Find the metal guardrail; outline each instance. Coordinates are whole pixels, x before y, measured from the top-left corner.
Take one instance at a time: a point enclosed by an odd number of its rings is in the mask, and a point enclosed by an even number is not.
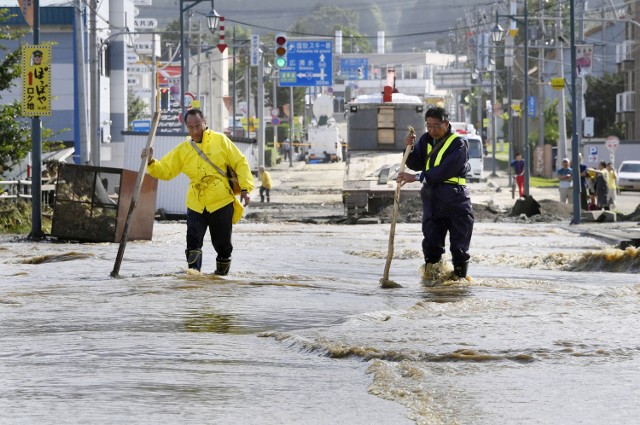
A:
[[[0,182],[0,200],[12,200],[16,202],[19,200],[32,200],[32,180],[5,180]],[[43,182],[41,188],[42,204],[50,206],[53,204],[53,198],[55,195],[56,186],[57,185]]]

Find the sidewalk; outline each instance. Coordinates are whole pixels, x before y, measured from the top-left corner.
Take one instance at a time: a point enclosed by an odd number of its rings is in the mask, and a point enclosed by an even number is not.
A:
[[[260,182],[256,179],[256,189],[251,193],[252,199],[251,212],[266,217],[270,216],[274,219],[292,219],[298,216],[340,215],[345,214],[342,202],[342,187],[345,168],[345,162],[322,164],[307,164],[302,161],[294,161],[291,167],[288,162],[277,164],[267,170],[271,175],[273,182],[273,188],[271,192],[271,203],[260,203],[259,188]],[[513,207],[518,197],[517,188],[514,199],[509,184],[509,173],[498,170],[492,178],[489,171],[488,181],[469,183],[472,202],[476,204],[492,205],[501,210],[507,210]],[[566,221],[558,224],[571,230],[607,240],[613,244],[626,241],[636,240],[640,241],[640,226],[637,221],[601,223],[583,223],[571,226],[572,210],[571,205],[566,205]],[[538,188],[530,186],[530,195],[544,207],[552,201],[559,205],[559,192],[557,187]],[[640,192],[625,192],[618,196],[618,204],[616,210],[625,214],[632,214],[640,203]]]
[[[291,167],[288,162],[277,164],[267,170],[271,175],[273,181],[272,202],[289,203],[295,203],[342,202],[342,187],[345,169],[345,162],[313,164],[307,164],[303,161],[294,161]],[[509,173],[498,169],[492,178],[490,170],[486,181],[469,183],[472,201],[476,204],[486,204],[491,203],[503,209],[512,208],[518,197],[517,187],[514,198],[509,183]],[[618,195],[615,210],[627,215],[633,213],[640,204],[640,192],[624,192]],[[557,187],[530,187],[529,194],[537,201],[546,200],[558,202],[559,198],[559,192]],[[256,188],[253,194],[252,198],[259,201],[258,188],[260,184],[256,178]]]
[[[515,189],[515,197],[512,196],[512,191],[509,185],[509,173],[504,171],[496,171],[497,176],[492,177],[489,175],[486,182],[476,183],[470,183],[469,186],[473,203],[486,203],[490,200],[498,206],[511,208],[518,198],[518,188]],[[624,192],[617,195],[616,206],[613,210],[627,215],[633,213],[640,204],[640,192]],[[536,201],[547,200],[559,202],[559,191],[558,187],[529,187],[529,193]]]

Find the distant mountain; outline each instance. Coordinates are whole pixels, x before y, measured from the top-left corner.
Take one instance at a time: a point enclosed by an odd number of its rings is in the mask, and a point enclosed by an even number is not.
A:
[[[465,9],[471,8],[476,2],[472,0],[451,0],[447,2],[429,2],[422,0],[359,1],[339,0],[328,0],[321,2],[293,2],[289,0],[219,0],[213,4],[217,12],[225,17],[227,34],[225,38],[230,39],[230,31],[234,25],[251,28],[252,32],[262,34],[288,30],[297,21],[310,15],[318,5],[332,5],[358,12],[361,17],[360,32],[370,37],[371,46],[375,51],[377,31],[385,31],[386,44],[392,46],[390,50],[397,52],[423,50],[426,42],[448,37],[450,30],[456,25],[456,21],[464,15]],[[179,19],[179,0],[153,0],[153,6],[137,6],[140,18],[157,18],[160,28],[165,28],[169,22]],[[374,22],[366,21],[364,16],[371,16],[372,5],[378,5],[381,11],[385,27],[380,29]],[[209,1],[203,1],[191,9],[204,15],[209,12],[210,5]]]

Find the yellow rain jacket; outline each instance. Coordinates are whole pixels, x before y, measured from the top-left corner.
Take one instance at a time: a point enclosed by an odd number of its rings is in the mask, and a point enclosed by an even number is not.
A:
[[[261,183],[262,187],[266,188],[267,189],[271,189],[272,187],[272,180],[270,174],[266,171],[262,171],[260,174]]]
[[[237,222],[242,216],[244,209],[242,205],[234,195],[227,178],[220,173],[201,157],[190,143],[190,138],[188,138],[158,160],[154,160],[147,168],[149,175],[162,180],[170,180],[174,178],[182,171],[190,180],[190,185],[186,195],[186,207],[201,214],[206,208],[210,213],[234,202],[234,214],[233,223]],[[208,129],[204,131],[201,143],[197,144],[210,160],[224,172],[228,165],[235,170],[241,189],[250,192],[254,189],[254,180],[247,159],[228,137]]]

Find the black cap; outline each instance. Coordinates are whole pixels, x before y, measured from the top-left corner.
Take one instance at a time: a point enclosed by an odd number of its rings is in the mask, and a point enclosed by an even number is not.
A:
[[[39,50],[37,50],[33,52],[33,56],[38,56],[42,57],[43,56],[43,52]]]

